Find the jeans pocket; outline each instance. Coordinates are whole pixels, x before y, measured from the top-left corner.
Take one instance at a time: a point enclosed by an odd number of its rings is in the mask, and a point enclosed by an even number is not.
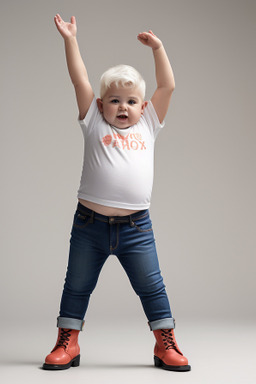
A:
[[[149,232],[153,230],[152,226],[152,222],[150,218],[149,214],[144,217],[139,219],[139,220],[134,221],[134,226],[137,230],[139,232]]]
[[[75,213],[73,225],[75,228],[79,228],[82,229],[86,227],[89,224],[90,220],[90,216],[88,215],[83,214],[78,211]]]

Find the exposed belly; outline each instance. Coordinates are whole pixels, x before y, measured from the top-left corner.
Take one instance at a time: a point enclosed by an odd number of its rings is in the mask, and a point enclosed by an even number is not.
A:
[[[139,211],[140,210],[132,210],[120,208],[110,207],[106,206],[96,203],[79,198],[79,202],[86,207],[100,214],[107,216],[124,216],[132,214]]]

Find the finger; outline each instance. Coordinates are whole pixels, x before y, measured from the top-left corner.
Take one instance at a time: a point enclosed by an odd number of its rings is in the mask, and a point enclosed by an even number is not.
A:
[[[148,34],[145,32],[141,32],[143,33],[139,33],[138,36],[140,38],[146,40],[148,38]]]
[[[55,16],[57,21],[59,22],[63,21],[60,15],[59,14],[55,14],[57,15]]]
[[[57,27],[58,27],[60,22],[59,21],[56,15],[54,18],[54,21]]]
[[[145,37],[137,36],[137,38],[140,42],[145,43],[149,40]]]
[[[154,36],[156,37],[156,36],[151,29],[150,31],[149,29],[149,33]]]
[[[63,21],[61,17],[58,15],[56,15],[54,19],[56,26],[60,26]]]
[[[59,32],[62,32],[64,23],[62,19],[57,17],[57,16],[54,18],[55,24]]]
[[[75,16],[72,16],[71,19],[71,24],[76,25],[76,21]]]

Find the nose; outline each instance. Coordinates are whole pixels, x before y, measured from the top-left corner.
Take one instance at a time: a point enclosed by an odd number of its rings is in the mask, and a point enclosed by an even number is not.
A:
[[[122,110],[126,110],[127,108],[126,103],[125,102],[121,102],[119,105],[119,109]]]

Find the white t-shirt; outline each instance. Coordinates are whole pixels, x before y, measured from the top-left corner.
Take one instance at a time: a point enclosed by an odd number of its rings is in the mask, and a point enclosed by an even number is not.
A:
[[[154,142],[159,132],[165,123],[160,124],[158,117],[151,101],[148,102],[143,114],[137,124],[125,129],[119,129],[107,123],[98,109],[95,96],[84,120],[78,120],[82,130],[84,138],[84,156],[83,167],[78,197],[92,202],[111,207],[123,208],[135,210],[149,209],[153,184],[154,160]]]

